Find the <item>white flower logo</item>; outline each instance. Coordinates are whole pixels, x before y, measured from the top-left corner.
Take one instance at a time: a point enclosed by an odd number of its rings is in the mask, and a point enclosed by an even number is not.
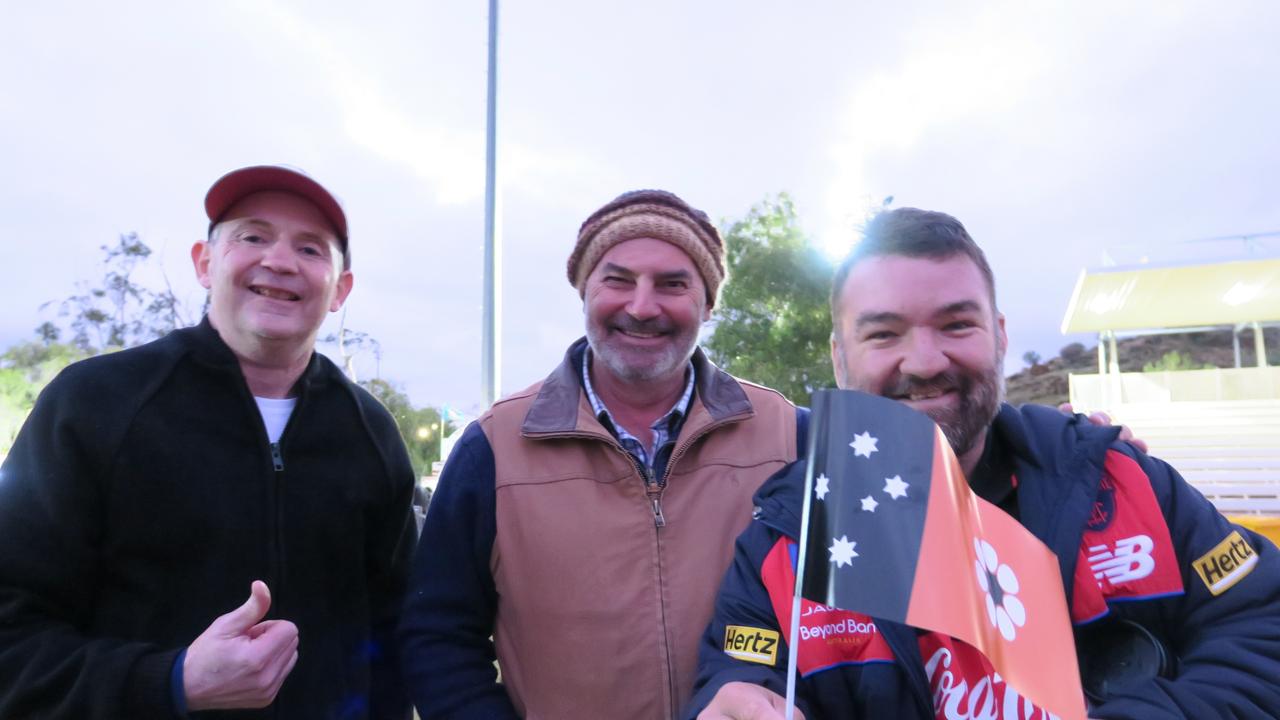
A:
[[[1006,641],[1014,641],[1017,629],[1025,624],[1026,614],[1024,604],[1015,596],[1019,589],[1019,580],[1010,565],[999,563],[996,550],[988,541],[974,538],[974,546],[976,551],[975,570],[978,583],[986,596],[986,606],[990,622],[997,628]]]

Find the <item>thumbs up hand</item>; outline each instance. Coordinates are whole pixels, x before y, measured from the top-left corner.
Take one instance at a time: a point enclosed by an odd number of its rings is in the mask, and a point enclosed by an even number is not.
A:
[[[295,624],[284,620],[263,620],[270,606],[270,594],[265,582],[253,581],[249,598],[242,606],[218,618],[188,647],[183,666],[183,686],[189,710],[262,708],[270,704],[297,660],[298,632]]]

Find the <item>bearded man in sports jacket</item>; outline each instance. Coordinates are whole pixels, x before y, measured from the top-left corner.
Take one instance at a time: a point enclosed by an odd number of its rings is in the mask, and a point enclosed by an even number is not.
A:
[[[944,214],[904,208],[882,213],[867,226],[866,237],[838,269],[832,294],[834,368],[839,386],[894,398],[930,415],[943,429],[976,493],[1012,515],[1058,555],[1091,717],[1121,720],[1275,718],[1280,712],[1280,551],[1264,537],[1228,522],[1169,466],[1116,439],[1118,428],[1102,428],[1043,408],[1001,405],[1001,365],[1007,342],[986,258],[959,222]],[[797,705],[807,718],[1019,719],[1045,716],[1008,686],[975,649],[951,637],[816,604],[802,614]],[[688,718],[782,718],[796,549],[805,465],[800,461],[767,482],[756,496],[756,519],[740,538],[701,649],[698,686]],[[752,652],[744,652],[741,638],[752,638]]]

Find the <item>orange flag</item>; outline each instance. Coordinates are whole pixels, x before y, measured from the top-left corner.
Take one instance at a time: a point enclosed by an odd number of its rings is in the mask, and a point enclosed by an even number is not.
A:
[[[1013,518],[971,492],[947,439],[928,417],[894,401],[851,391],[831,390],[814,395],[805,513],[808,521],[801,596],[820,603],[934,631],[960,640],[981,652],[1004,683],[1038,707],[1065,720],[1085,720],[1085,709],[1064,589],[1056,556]]]

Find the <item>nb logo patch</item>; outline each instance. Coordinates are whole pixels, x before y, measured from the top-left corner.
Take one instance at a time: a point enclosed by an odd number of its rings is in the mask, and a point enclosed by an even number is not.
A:
[[[1112,585],[1118,585],[1147,577],[1155,568],[1155,561],[1152,556],[1154,545],[1152,538],[1146,535],[1138,535],[1116,541],[1113,550],[1105,544],[1093,545],[1088,548],[1088,559],[1091,570],[1097,580],[1101,581],[1105,578]]]
[[[768,665],[776,665],[780,637],[778,632],[759,628],[731,625],[726,627],[724,652],[738,660]]]
[[[1256,564],[1257,556],[1254,550],[1243,538],[1238,531],[1233,531],[1228,537],[1207,553],[1194,561],[1193,566],[1211,593],[1216,596],[1223,593],[1250,573]]]

